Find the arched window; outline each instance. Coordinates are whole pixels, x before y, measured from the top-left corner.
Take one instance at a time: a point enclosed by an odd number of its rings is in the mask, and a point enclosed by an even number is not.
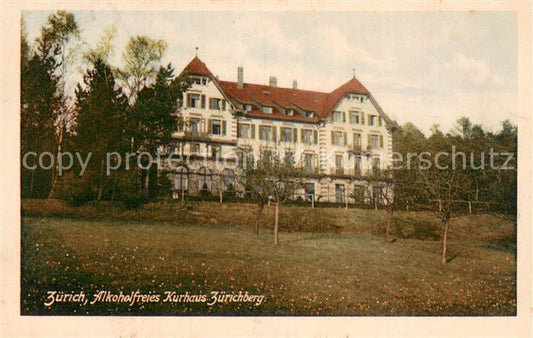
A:
[[[201,167],[198,171],[198,184],[199,190],[204,190],[211,191],[212,177],[210,169],[206,167]]]
[[[235,178],[234,171],[231,169],[227,168],[222,171],[222,181],[225,188],[229,188],[230,186],[234,187],[235,182]]]
[[[187,191],[188,189],[188,170],[185,166],[181,166],[177,168],[175,178],[175,189],[178,191]]]

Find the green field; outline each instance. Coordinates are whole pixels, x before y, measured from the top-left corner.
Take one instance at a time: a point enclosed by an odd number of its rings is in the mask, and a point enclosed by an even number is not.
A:
[[[380,235],[385,217],[385,212],[371,210],[291,207],[282,209],[280,244],[275,247],[269,227],[273,217],[271,208],[267,206],[259,236],[252,233],[255,209],[253,205],[198,202],[181,205],[153,204],[135,212],[110,204],[70,208],[58,201],[24,200],[21,309],[23,314],[148,314],[181,315],[185,314],[282,315],[514,315],[516,311],[516,261],[515,219],[499,215],[469,215],[452,220],[449,246],[450,260],[446,266],[440,265],[439,223],[433,215],[420,212],[398,212],[395,218],[394,241],[385,245]],[[44,306],[47,290],[82,291],[89,295],[102,290],[129,293],[133,291],[163,295],[165,291],[174,291],[178,294],[208,294],[212,291],[241,292],[266,296],[261,305],[250,303],[221,303],[210,306],[205,303],[164,302],[127,304],[101,303],[82,305],[72,302],[56,303],[49,307]]]

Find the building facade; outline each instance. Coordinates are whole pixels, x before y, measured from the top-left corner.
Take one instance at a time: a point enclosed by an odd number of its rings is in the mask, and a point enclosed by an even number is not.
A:
[[[270,151],[280,154],[285,160],[303,168],[306,172],[305,189],[298,193],[299,197],[320,201],[346,203],[351,202],[355,192],[370,201],[374,194],[367,178],[370,170],[387,168],[392,150],[392,131],[394,124],[383,111],[370,92],[354,77],[330,93],[298,89],[295,80],[292,88],[278,88],[276,77],[270,77],[268,85],[244,83],[244,71],[240,66],[237,71],[237,81],[224,81],[217,79],[199,58],[195,57],[182,71],[190,83],[188,90],[183,94],[172,144],[161,148],[168,155],[166,168],[173,182],[177,199],[183,195],[203,193],[216,194],[229,189],[241,192],[237,178],[248,161]]]

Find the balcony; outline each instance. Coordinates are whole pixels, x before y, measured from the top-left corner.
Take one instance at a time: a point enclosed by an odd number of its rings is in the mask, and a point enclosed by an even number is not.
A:
[[[185,131],[184,134],[184,138],[193,141],[204,141],[209,139],[210,135],[211,134],[195,131]]]

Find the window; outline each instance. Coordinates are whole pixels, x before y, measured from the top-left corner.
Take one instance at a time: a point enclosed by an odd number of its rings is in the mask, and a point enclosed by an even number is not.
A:
[[[283,114],[287,116],[293,116],[294,112],[293,113],[293,109],[284,109]]]
[[[374,172],[379,171],[380,167],[380,158],[378,157],[376,157],[372,159],[372,169]]]
[[[342,122],[342,112],[336,111],[335,112],[334,111],[332,115],[333,117],[333,122],[340,122],[338,123]]]
[[[343,132],[339,131],[333,131],[332,134],[332,144],[335,145],[341,145],[343,144],[342,139],[343,141]]]
[[[267,141],[271,141],[272,139],[272,127],[268,126],[261,126],[260,129],[261,130],[260,135],[261,140]]]
[[[192,108],[200,108],[200,106],[201,98],[199,94],[189,94],[189,99],[188,106]]]
[[[305,111],[304,116],[310,118],[314,118],[316,116],[314,111]]]
[[[361,175],[362,171],[362,160],[361,156],[355,156],[354,159],[354,174],[357,175]]]
[[[364,99],[364,97],[363,95],[351,94],[347,94],[346,97],[349,100],[358,102],[362,103]]]
[[[377,124],[377,122],[378,116],[374,115],[370,115],[369,118],[369,125],[372,126],[376,126]]]
[[[212,120],[211,123],[211,134],[214,135],[221,135],[222,133],[222,121],[220,120]]]
[[[342,184],[336,184],[335,186],[336,202],[339,203],[344,203],[345,201],[345,186]]]
[[[253,166],[254,162],[254,158],[252,153],[248,151],[241,151],[236,155],[238,155],[237,160],[237,166],[241,169],[245,169],[249,167],[247,166]]]
[[[272,113],[273,110],[272,107],[269,107],[263,106],[261,109],[263,113],[273,114]]]
[[[233,170],[228,168],[227,168],[222,171],[222,179],[223,185],[227,188],[233,187],[235,182],[235,175]]]
[[[336,173],[339,174],[344,174],[343,157],[343,155],[336,155],[335,158]]]
[[[238,137],[246,139],[251,138],[250,131],[250,125],[248,124],[238,124]]]
[[[178,191],[186,191],[188,188],[188,171],[186,167],[181,166],[177,168],[175,178],[175,189]]]
[[[210,169],[206,167],[201,167],[198,172],[198,184],[199,190],[204,191],[210,191],[211,189],[212,178]]]
[[[360,112],[358,111],[350,111],[350,123],[353,124],[360,124],[361,122],[360,116]]]
[[[200,150],[200,145],[197,143],[191,143],[190,146],[190,154],[199,154]]]
[[[294,162],[294,153],[289,151],[286,151],[284,157],[284,162],[286,166],[293,166]]]
[[[313,183],[305,183],[304,186],[305,196],[306,200],[310,200],[314,197],[315,191],[315,184]]]
[[[212,146],[211,149],[213,159],[214,157],[215,159],[220,157],[221,151],[221,147],[219,146]]]
[[[354,133],[353,136],[353,147],[355,150],[360,149],[361,149],[361,134],[359,133]]]
[[[313,131],[311,130],[304,130],[306,129],[302,130],[302,143],[307,144],[312,144],[313,142]]]
[[[198,119],[194,119],[194,118],[189,120],[190,132],[193,134],[198,134],[200,130],[200,120]]]
[[[379,135],[371,134],[370,136],[369,143],[369,147],[372,149],[378,148],[379,144]]]
[[[220,104],[221,100],[220,99],[212,98],[209,101],[209,108],[215,110],[220,110]]]
[[[314,155],[312,154],[304,154],[304,169],[307,171],[313,171],[313,170],[314,164],[313,166],[314,159]]]
[[[281,128],[281,141],[284,142],[293,142],[293,129],[291,128]]]
[[[243,110],[246,111],[251,111],[252,109],[252,105],[250,104],[243,104]]]

